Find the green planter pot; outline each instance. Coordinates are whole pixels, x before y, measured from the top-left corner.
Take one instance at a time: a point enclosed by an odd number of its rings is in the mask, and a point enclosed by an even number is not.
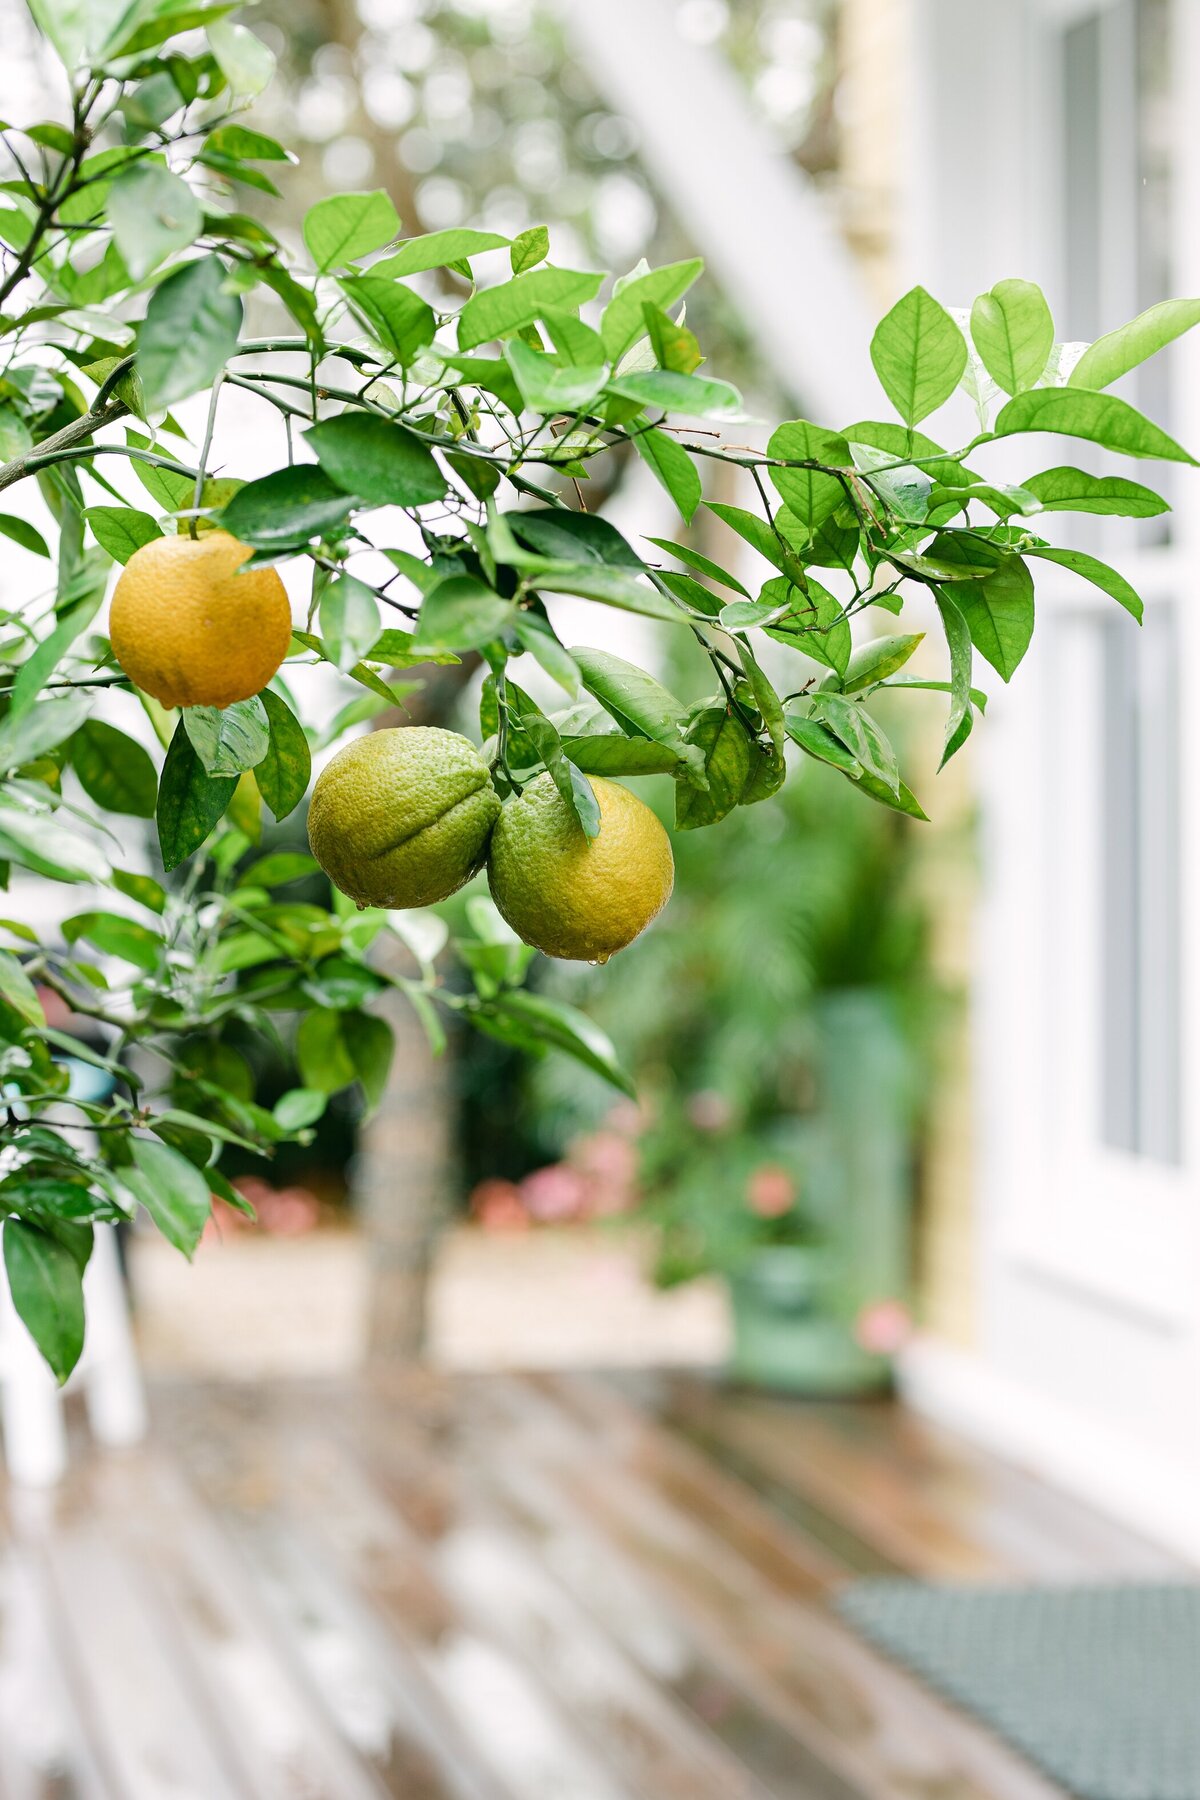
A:
[[[816,1397],[876,1392],[887,1387],[891,1376],[888,1358],[871,1354],[857,1345],[850,1323],[834,1310],[835,1263],[826,1250],[788,1245],[765,1248],[728,1277],[733,1323],[733,1349],[729,1372],[734,1380],[775,1390]]]

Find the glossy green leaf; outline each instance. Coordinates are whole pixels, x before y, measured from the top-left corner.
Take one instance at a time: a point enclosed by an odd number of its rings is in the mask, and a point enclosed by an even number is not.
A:
[[[680,544],[673,541],[649,536],[646,540],[706,578],[715,581],[748,599],[751,595],[738,578],[713,560],[689,546]]]
[[[126,563],[136,550],[146,543],[162,535],[160,528],[150,515],[132,508],[112,506],[94,506],[86,509],[84,515],[96,541],[114,560],[122,564]]]
[[[303,223],[304,241],[318,273],[328,273],[380,248],[399,235],[401,226],[394,204],[384,189],[340,194],[319,201],[307,210]]]
[[[1059,510],[1140,518],[1156,516],[1169,510],[1168,502],[1153,490],[1123,478],[1112,476],[1101,477],[1067,466],[1059,466],[1033,476],[1022,482],[1022,487],[1038,500],[1045,511]]]
[[[511,243],[510,262],[513,275],[519,275],[535,267],[549,255],[550,242],[548,229],[544,224],[523,229]]]
[[[794,587],[784,578],[774,578],[765,584],[761,594],[764,599],[786,601],[789,607],[788,616],[764,628],[768,636],[832,668],[840,677],[846,673],[852,649],[852,635],[842,607],[836,597],[810,576],[806,593]]]
[[[237,775],[256,766],[266,755],[269,743],[269,726],[265,709],[260,698],[256,696],[222,708],[194,706],[183,709],[181,718],[191,743],[207,776]]]
[[[455,650],[477,649],[500,635],[513,623],[517,608],[472,576],[449,576],[436,584],[423,599],[412,649],[416,652],[445,648]]]
[[[476,255],[508,246],[510,240],[498,234],[467,228],[452,228],[427,234],[406,241],[397,251],[371,265],[371,273],[378,278],[393,279],[467,260]]]
[[[695,257],[635,276],[621,284],[606,308],[601,321],[601,335],[610,361],[618,360],[644,330],[644,308],[648,305],[664,308],[678,300],[703,270],[703,260]]]
[[[685,622],[685,616],[674,603],[646,581],[629,570],[588,563],[566,567],[554,566],[539,573],[535,581],[540,592],[572,594],[623,610],[677,624]]]
[[[324,472],[339,488],[369,504],[414,507],[442,500],[448,486],[433,454],[415,433],[376,415],[349,410],[310,429],[304,436]]]
[[[219,519],[220,526],[243,542],[263,549],[298,548],[342,524],[353,508],[354,500],[319,467],[311,464],[295,464],[242,486],[223,509]]]
[[[856,647],[849,658],[841,684],[843,693],[852,694],[885,680],[906,664],[924,639],[925,633],[912,633],[878,637],[865,640]]]
[[[1095,390],[1105,388],[1200,322],[1200,298],[1166,300],[1154,305],[1120,328],[1101,337],[1087,349],[1071,371],[1067,386]]]
[[[212,52],[235,94],[252,97],[263,91],[271,80],[275,69],[275,59],[269,48],[248,27],[222,19],[208,26],[207,33]]]
[[[368,1113],[377,1109],[385,1093],[394,1053],[394,1034],[386,1021],[377,1016],[359,1011],[351,1011],[344,1015],[341,1022],[342,1039],[367,1102]]]
[[[829,764],[845,773],[858,774],[859,767],[856,757],[828,727],[816,719],[785,708],[784,717],[787,735],[809,756]]]
[[[1044,546],[1030,549],[1027,554],[1069,569],[1115,599],[1140,623],[1144,612],[1143,602],[1127,579],[1116,570],[1098,559],[1082,551]]]
[[[513,339],[505,345],[505,355],[526,407],[533,411],[549,415],[560,412],[578,412],[586,409],[602,390],[608,371],[606,364],[592,365],[569,363],[562,367],[548,356],[534,351],[519,339]]]
[[[156,413],[202,389],[209,387],[236,347],[242,316],[242,300],[225,290],[225,270],[218,258],[207,256],[172,273],[154,290],[137,338],[137,364],[149,413]]]
[[[122,915],[101,911],[88,911],[64,920],[62,927],[63,936],[69,945],[83,938],[104,954],[122,958],[147,972],[156,971],[163,957],[165,946],[160,934]]]
[[[1030,572],[1020,557],[977,541],[964,549],[957,540],[942,538],[935,541],[939,563],[969,567],[971,578],[955,581],[951,598],[966,621],[973,644],[1006,682],[1010,679],[1028,647],[1034,624],[1034,591]],[[987,573],[981,576],[975,573],[982,561],[988,565]]]
[[[959,329],[945,309],[922,286],[916,286],[900,299],[878,325],[870,345],[871,360],[886,394],[906,424],[914,425],[945,402],[955,390],[967,364],[967,345]]]
[[[141,744],[105,721],[90,718],[78,728],[70,743],[71,763],[84,791],[105,812],[149,818],[154,816],[159,777],[151,757]]]
[[[681,765],[677,751],[645,737],[628,737],[619,733],[605,732],[590,735],[562,737],[563,751],[575,766],[586,773],[610,777],[632,776],[679,772]]]
[[[741,394],[729,383],[713,378],[658,369],[629,372],[615,377],[607,384],[610,392],[635,401],[643,406],[695,417],[726,417],[739,414],[743,408]]]
[[[205,1176],[180,1153],[166,1144],[147,1138],[134,1138],[131,1144],[134,1166],[121,1170],[121,1179],[147,1211],[164,1238],[190,1259],[198,1245],[211,1212],[211,1195]]]
[[[500,285],[480,291],[465,303],[459,314],[458,341],[460,349],[469,350],[493,340],[514,334],[541,316],[545,308],[571,310],[593,298],[601,285],[603,275],[548,267],[532,270]]]
[[[675,795],[675,824],[677,829],[685,830],[709,826],[723,818],[740,802],[753,768],[753,743],[741,719],[725,705],[712,705],[701,710],[689,724],[686,735],[687,743],[701,753],[707,784],[704,789],[688,781],[678,782]]]
[[[941,617],[950,657],[950,691],[951,701],[945,733],[942,766],[958,746],[964,719],[968,716],[971,699],[971,684],[973,657],[971,636],[967,621],[957,603],[957,588],[950,590],[935,588],[934,595]]]
[[[606,1033],[579,1009],[547,995],[519,991],[503,993],[495,1002],[495,1015],[521,1027],[541,1044],[565,1052],[630,1097],[636,1094],[632,1082],[621,1066],[613,1046]]]
[[[977,297],[972,308],[970,323],[972,339],[987,372],[1003,391],[1011,395],[1033,386],[1043,372],[1054,343],[1054,322],[1041,289],[1029,281],[1011,279],[998,282],[988,293]]]
[[[107,858],[92,842],[41,814],[34,816],[9,804],[0,804],[0,861],[8,861],[55,880],[105,882],[111,871]]]
[[[378,600],[373,590],[355,577],[343,572],[333,577],[325,587],[319,606],[319,620],[326,654],[343,673],[349,672],[370,649],[378,638],[380,625]]]
[[[687,719],[687,710],[668,690],[639,667],[609,653],[584,647],[571,647],[585,687],[624,729],[649,739],[669,750],[677,761],[688,765],[693,778],[703,780],[703,758],[699,748],[684,743],[683,732]]]
[[[14,719],[10,716],[0,720],[0,771],[9,771],[37,759],[56,747],[72,734],[85,718],[89,709],[88,696],[82,692],[44,700],[34,709]]]
[[[811,699],[812,714],[822,720],[851,753],[862,771],[880,782],[894,795],[899,791],[899,772],[895,752],[877,723],[860,702],[834,694],[820,692]]]
[[[846,500],[846,489],[841,479],[816,469],[771,467],[768,472],[787,508],[811,534]],[[853,465],[849,445],[838,434],[826,431],[802,419],[780,425],[772,434],[767,447],[768,456],[786,461],[810,461],[849,468]]]
[[[138,282],[168,258],[189,247],[200,234],[203,227],[203,206],[186,182],[160,162],[145,159],[130,166],[113,182],[105,208],[119,253],[133,279]]]
[[[2,1228],[5,1270],[14,1307],[59,1383],[64,1383],[76,1365],[83,1349],[85,1323],[81,1268],[76,1257],[58,1237],[30,1222],[9,1218]]]
[[[189,739],[181,719],[177,724],[168,750],[161,777],[156,812],[160,849],[164,866],[169,872],[201,845],[227,810],[237,784],[237,777],[215,777],[207,775]]]
[[[1196,459],[1165,432],[1136,409],[1116,396],[1071,387],[1033,389],[1016,396],[1003,407],[994,423],[994,435],[1001,437],[1028,431],[1044,431],[1093,441],[1108,449],[1134,457],[1194,463]]]
[[[690,523],[702,498],[702,482],[693,459],[677,440],[660,430],[652,429],[638,433],[634,440],[635,448],[676,504],[685,522]]]
[[[394,360],[406,368],[431,341],[436,331],[436,318],[431,307],[415,293],[398,282],[381,279],[372,273],[342,278],[338,284],[355,314]]]

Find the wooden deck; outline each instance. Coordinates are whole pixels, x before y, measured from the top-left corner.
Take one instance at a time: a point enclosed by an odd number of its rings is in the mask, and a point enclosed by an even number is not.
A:
[[[367,1386],[160,1389],[153,1445],[121,1456],[82,1455],[61,1495],[0,1499],[0,1798],[12,1800],[702,1800],[1049,1800],[1058,1792],[1003,1747],[853,1638],[828,1604],[839,1583],[862,1571],[1048,1580],[1170,1572],[1169,1559],[1029,1479],[887,1407],[793,1406],[684,1380],[413,1376]]]

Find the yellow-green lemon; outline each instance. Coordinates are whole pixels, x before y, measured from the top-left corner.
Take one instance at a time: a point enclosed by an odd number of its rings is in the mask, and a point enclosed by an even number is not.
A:
[[[675,870],[669,837],[654,813],[628,789],[601,778],[588,778],[600,809],[600,829],[595,839],[587,839],[571,807],[545,772],[504,804],[488,853],[489,885],[498,910],[523,940],[553,957],[603,962],[630,943],[660,912],[671,895]]]
[[[167,707],[206,705],[221,708],[258,694],[276,673],[288,651],[291,635],[291,613],[286,591],[274,567],[238,572],[253,551],[224,531],[210,531],[194,539],[187,535],[170,535],[150,540],[133,553],[116,583],[110,610],[110,636],[116,657],[135,685]]]
[[[453,895],[480,867],[501,805],[479,752],[465,737],[438,727],[412,727],[374,731],[349,743],[331,759],[315,783],[307,822],[312,852],[336,886],[361,905],[395,908],[419,907]]]

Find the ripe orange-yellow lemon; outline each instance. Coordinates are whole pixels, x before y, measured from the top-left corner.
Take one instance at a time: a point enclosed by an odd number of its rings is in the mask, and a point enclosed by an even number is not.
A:
[[[405,727],[372,731],[348,744],[329,761],[314,786],[307,823],[312,852],[336,886],[362,906],[405,908],[422,906],[452,895],[481,867],[500,803],[487,768],[475,746],[458,734],[435,727]]]
[[[543,773],[504,805],[492,835],[488,856],[489,886],[501,915],[523,940],[553,957],[601,962],[629,944],[663,909],[673,889],[674,865],[669,837],[654,813],[628,789],[598,777],[588,777],[600,809],[599,835],[590,840],[548,773]]]
[[[194,539],[187,535],[168,535],[148,541],[133,553],[116,584],[110,610],[110,637],[117,660],[136,685],[168,708],[204,705],[221,708],[260,693],[281,665],[291,640],[291,614],[287,595],[277,571],[271,567],[237,572],[253,551],[224,531],[211,531]]]

